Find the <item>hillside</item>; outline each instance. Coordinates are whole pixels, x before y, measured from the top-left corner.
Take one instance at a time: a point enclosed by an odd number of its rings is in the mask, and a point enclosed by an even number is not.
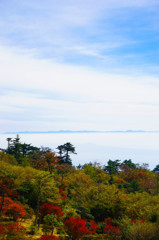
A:
[[[21,143],[18,135],[15,139],[8,139],[8,149],[1,149],[0,156],[0,239],[14,240],[36,239],[43,240],[70,239],[74,240],[79,239],[98,239],[145,240],[157,240],[159,235],[159,207],[157,166],[154,171],[150,171],[145,164],[141,166],[135,164],[130,160],[126,160],[122,162],[118,160],[113,161],[109,160],[105,166],[102,166],[98,163],[91,163],[77,166],[77,167],[72,166],[70,154],[76,154],[74,146],[70,143],[63,144],[57,147],[59,151],[57,155],[48,148],[44,148],[40,149],[29,144]]]

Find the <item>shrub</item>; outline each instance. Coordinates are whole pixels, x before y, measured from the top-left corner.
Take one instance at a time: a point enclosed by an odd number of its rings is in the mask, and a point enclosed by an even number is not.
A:
[[[42,227],[44,234],[48,235],[46,234],[53,234],[54,228],[57,227],[61,227],[63,226],[63,222],[57,219],[57,216],[52,214],[48,214],[44,217],[44,221],[43,228]]]
[[[7,209],[5,213],[6,215],[13,218],[15,222],[16,221],[19,219],[17,218],[22,218],[25,217],[26,213],[26,212],[23,207],[16,203],[14,203],[10,204],[7,208]]]
[[[150,240],[153,236],[153,231],[151,227],[149,225],[148,229],[146,226],[146,228],[139,224],[136,224],[132,226],[129,230],[127,235],[127,239],[130,240],[139,240],[141,239],[146,240]]]
[[[158,240],[159,238],[159,230],[157,226],[153,223],[147,222],[143,223],[137,222],[139,223],[133,224],[132,225],[128,230],[126,236],[126,240]]]
[[[90,221],[86,223],[86,227],[87,226],[91,233],[92,234],[96,234],[96,232],[98,228],[97,224],[94,220],[90,220]]]
[[[21,218],[25,217],[26,213],[26,212],[23,207],[16,203],[11,199],[9,197],[5,197],[4,200],[2,211],[2,213],[8,215],[8,216],[13,218],[15,222],[16,221],[17,221],[18,218]],[[0,207],[1,205],[1,199],[2,199],[0,196]]]
[[[5,214],[8,208],[8,206],[9,206],[14,203],[13,200],[8,197],[6,197],[5,196],[3,205],[2,209],[2,213]],[[1,206],[2,199],[0,196],[0,208]]]
[[[64,214],[63,213],[62,209],[60,207],[47,203],[46,203],[41,206],[39,211],[40,211],[42,219],[47,215],[49,214],[53,214],[57,216],[57,219],[61,218]]]
[[[81,219],[82,218],[76,217],[77,218],[71,217],[69,219],[65,220],[64,224],[66,229],[67,234],[74,240],[80,239],[81,238],[87,234],[91,233],[87,227],[86,226],[86,221]]]
[[[0,226],[0,236],[5,234],[6,233],[6,229],[2,226]]]
[[[26,238],[25,234],[26,234],[25,228],[21,225],[15,222],[10,224],[4,227],[6,228],[5,240],[25,240]]]
[[[106,225],[103,231],[103,233],[107,234],[107,235],[111,236],[111,239],[116,239],[121,236],[121,229],[119,227],[113,226],[110,224],[108,225]]]
[[[105,234],[106,234],[109,239],[109,236],[112,240],[114,239],[118,239],[120,238],[122,233],[121,229],[117,226],[115,226],[113,219],[109,218],[108,218],[103,221],[105,222],[103,222],[98,226],[100,226],[99,229],[100,231],[98,232],[102,232],[101,231]]]
[[[6,226],[7,230],[10,232],[25,232],[25,228],[23,226],[16,222],[15,222],[13,223],[12,223]]]
[[[74,208],[69,205],[65,205],[63,210],[64,212],[65,218],[74,217],[79,217],[79,215]]]

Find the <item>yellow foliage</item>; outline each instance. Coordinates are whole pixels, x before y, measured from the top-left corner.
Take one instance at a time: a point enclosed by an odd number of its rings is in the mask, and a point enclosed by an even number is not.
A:
[[[146,222],[142,224],[141,223],[133,224],[128,231],[126,236],[127,240],[153,240],[151,239],[155,240],[158,240],[159,234],[159,229],[156,225],[151,223]]]
[[[152,196],[147,193],[137,193],[133,194],[129,194],[125,204],[126,210],[125,208],[127,216],[133,219],[149,219],[150,215],[153,213],[158,213],[159,215],[159,200],[158,196]]]

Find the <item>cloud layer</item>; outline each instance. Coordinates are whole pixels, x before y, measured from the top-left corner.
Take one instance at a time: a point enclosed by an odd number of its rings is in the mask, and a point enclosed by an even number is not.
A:
[[[139,77],[138,82],[136,76],[129,76],[103,73],[99,73],[88,68],[76,67],[70,65],[53,63],[49,60],[34,59],[31,55],[17,54],[15,49],[8,52],[1,49],[0,67],[1,77],[1,93],[0,97],[1,119],[1,125],[5,131],[17,130],[41,130],[76,129],[100,130],[129,129],[143,129],[155,130],[158,126],[157,120],[159,116],[159,106],[158,83],[156,77],[151,77],[147,80],[148,76]]]
[[[139,1],[101,0],[74,1],[70,0],[50,1],[13,0],[0,2],[0,82],[1,86],[0,93],[0,118],[1,132],[9,131],[42,130],[52,130],[67,129],[78,130],[82,129],[95,130],[137,129],[158,130],[159,110],[159,88],[158,75],[159,71],[158,36],[159,32],[158,19],[159,2],[144,0]]]

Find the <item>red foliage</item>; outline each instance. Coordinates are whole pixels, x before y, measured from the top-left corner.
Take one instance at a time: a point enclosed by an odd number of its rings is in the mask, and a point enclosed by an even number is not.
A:
[[[139,221],[132,219],[131,218],[131,223],[135,224],[139,223],[142,224],[146,222],[144,221],[146,220],[142,219]]]
[[[25,217],[26,213],[26,212],[23,207],[16,203],[8,197],[5,197],[4,200],[3,208],[2,209],[2,213],[12,217],[15,219],[13,220],[18,220],[16,219],[21,218]],[[0,207],[1,205],[1,196],[0,198]]]
[[[131,223],[136,224],[137,224],[137,220],[133,219],[131,219]]]
[[[6,229],[2,226],[0,226],[0,235],[3,234],[7,233],[6,232]]]
[[[131,181],[135,180],[140,183],[143,181],[147,181],[147,180],[149,181],[148,170],[141,168],[139,168],[133,169],[126,165],[122,165],[124,166],[119,167],[123,170],[119,173],[122,178],[127,182],[133,182]]]
[[[59,192],[61,196],[62,201],[63,200],[66,200],[67,196],[65,196],[63,191],[62,188],[59,188]]]
[[[98,227],[95,221],[94,220],[90,220],[89,225],[89,229],[91,233],[92,234],[96,234],[96,229],[97,231]]]
[[[108,225],[112,225],[113,224],[113,220],[111,218],[108,218],[104,219],[104,222]]]
[[[69,184],[66,182],[64,181],[63,180],[59,189],[59,194],[60,192],[61,198],[62,200],[66,200],[68,193],[68,188]]]
[[[60,240],[57,236],[53,235],[46,235],[48,236],[43,236],[39,239],[42,240]]]
[[[8,206],[14,203],[15,202],[8,197],[5,197],[4,200],[2,211],[2,212],[4,215],[7,210]],[[2,199],[0,196],[0,205],[1,207],[1,203]]]
[[[24,232],[25,230],[25,228],[23,226],[16,222],[12,223],[5,227],[7,228],[9,232]]]
[[[66,233],[67,232],[69,236],[71,236],[73,240],[76,240],[81,238],[87,234],[90,234],[91,233],[87,227],[86,226],[86,221],[81,219],[82,218],[76,217],[77,218],[71,217],[69,219],[65,220],[64,224],[66,229]]]
[[[11,189],[14,187],[14,183],[12,179],[10,178],[3,178],[2,180],[1,178],[0,185],[0,193],[2,196],[3,192],[5,196],[8,196],[17,197],[18,194],[17,191]]]
[[[8,188],[5,195],[8,196],[15,198],[19,195],[18,194],[17,191],[9,189]]]
[[[140,224],[144,224],[145,222],[144,218],[143,220],[142,218],[140,221]]]
[[[67,188],[68,188],[69,184],[68,182],[64,181],[62,181],[61,185],[63,189],[63,190]]]
[[[25,217],[26,213],[26,212],[23,207],[16,203],[12,203],[14,204],[10,204],[7,209],[5,214],[9,216],[13,217],[13,218],[16,222],[18,218],[22,218]]]
[[[50,213],[57,215],[57,217],[58,219],[64,215],[62,209],[60,207],[47,203],[46,203],[41,206],[39,211],[40,211],[42,218],[46,216],[48,214],[52,214]]]
[[[121,234],[121,229],[120,228],[113,225],[113,220],[110,218],[108,218],[104,220],[104,223],[106,223],[104,230],[103,228],[103,233],[107,234],[112,236],[112,235],[116,236],[120,236]]]
[[[120,236],[121,234],[121,229],[118,227],[112,226],[110,223],[108,226],[107,224],[103,230],[103,234],[104,233],[108,234],[112,236],[112,235],[116,236]]]

